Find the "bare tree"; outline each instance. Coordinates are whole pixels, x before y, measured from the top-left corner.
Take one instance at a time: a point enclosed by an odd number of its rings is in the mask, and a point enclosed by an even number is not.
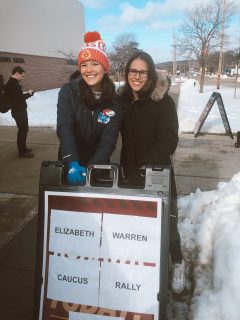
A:
[[[202,93],[204,85],[205,71],[207,59],[210,52],[215,50],[219,45],[221,30],[222,14],[225,13],[225,19],[230,16],[230,10],[227,5],[224,12],[223,9],[223,0],[214,0],[205,4],[201,3],[190,9],[185,11],[185,22],[180,28],[177,37],[177,47],[179,55],[188,56],[195,56],[199,63],[201,69],[200,80],[200,87],[199,92]],[[234,0],[224,0],[230,2],[234,2]]]
[[[58,50],[56,51],[59,55],[60,54],[67,58],[68,65],[69,64],[73,65],[77,64],[77,56],[76,52],[74,52],[71,50],[67,51],[69,52],[62,50]]]
[[[117,37],[112,45],[114,49],[114,51],[108,54],[110,60],[111,66],[111,70],[115,73],[114,76],[118,75],[117,76],[117,80],[120,81],[121,78],[127,62],[129,58],[132,54],[138,50],[138,46],[137,37],[134,33],[123,33]]]
[[[222,70],[223,60],[224,42],[225,24],[226,6],[227,0],[223,0],[223,12],[221,22],[221,27],[220,44],[219,61],[218,66],[217,83],[217,89],[221,88],[220,87],[220,81]]]

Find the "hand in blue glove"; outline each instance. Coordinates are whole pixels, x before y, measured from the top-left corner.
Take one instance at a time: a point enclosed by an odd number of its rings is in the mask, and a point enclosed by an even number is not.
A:
[[[86,168],[80,165],[78,161],[72,161],[68,163],[68,167],[69,171],[67,177],[68,182],[71,184],[77,184],[84,185],[86,181]]]

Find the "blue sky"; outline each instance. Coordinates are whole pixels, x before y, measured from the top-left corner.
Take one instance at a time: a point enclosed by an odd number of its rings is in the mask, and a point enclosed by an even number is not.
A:
[[[86,31],[99,31],[107,46],[107,50],[111,50],[111,46],[118,35],[128,32],[135,33],[139,44],[139,48],[144,50],[151,54],[155,62],[163,62],[172,60],[172,49],[174,28],[176,31],[184,20],[184,12],[186,8],[190,8],[200,2],[197,0],[170,0],[148,1],[136,0],[128,1],[106,0],[80,0],[84,4],[85,22]],[[227,32],[232,35],[236,35],[238,30],[238,36],[240,36],[240,14],[238,10],[238,15],[233,18]]]

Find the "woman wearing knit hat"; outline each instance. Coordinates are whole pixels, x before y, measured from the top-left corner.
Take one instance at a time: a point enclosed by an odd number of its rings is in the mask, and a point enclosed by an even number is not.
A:
[[[177,147],[178,139],[178,120],[175,105],[173,100],[168,94],[171,81],[165,72],[156,72],[153,60],[150,55],[142,51],[134,53],[129,59],[125,71],[125,84],[119,94],[119,98],[123,111],[123,122],[121,131],[122,135],[121,165],[123,169],[124,177],[126,183],[132,186],[145,186],[145,166],[150,165],[171,165],[171,156]],[[177,228],[177,219],[178,215],[176,202],[177,194],[173,168],[171,177],[170,234],[170,252],[172,264],[172,291],[178,294],[182,292],[185,286],[185,268],[181,250],[180,239]]]
[[[59,93],[57,108],[57,134],[60,142],[59,159],[63,161],[67,168],[67,179],[70,184],[77,184],[84,185],[86,178],[86,166],[90,164],[105,164],[110,162],[110,157],[114,150],[116,145],[122,116],[120,108],[115,104],[115,88],[113,83],[109,78],[108,74],[109,70],[109,61],[106,52],[106,46],[99,33],[95,32],[87,32],[84,37],[84,45],[78,56],[78,65],[80,76],[66,84],[62,87]]]

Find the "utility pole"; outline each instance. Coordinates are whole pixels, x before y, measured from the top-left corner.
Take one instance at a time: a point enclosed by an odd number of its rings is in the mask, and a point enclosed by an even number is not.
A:
[[[220,82],[223,64],[223,56],[224,38],[224,32],[225,24],[226,6],[226,0],[224,0],[223,3],[223,9],[222,16],[221,27],[222,25],[221,32],[220,48],[219,59],[218,69],[217,80],[217,89],[221,88],[220,87]]]
[[[235,80],[234,89],[234,98],[236,98],[236,92],[237,86],[238,72],[238,66],[239,60],[237,61],[236,70]]]
[[[235,76],[234,91],[234,98],[236,98],[236,94],[237,84],[238,74],[240,59],[240,45],[239,47],[239,51],[237,55],[236,62],[236,72]],[[240,41],[239,42],[240,44]]]
[[[173,50],[173,68],[172,72],[173,74],[173,78],[175,81],[176,73],[176,43],[175,32],[174,30],[173,39],[173,46],[172,44]]]

